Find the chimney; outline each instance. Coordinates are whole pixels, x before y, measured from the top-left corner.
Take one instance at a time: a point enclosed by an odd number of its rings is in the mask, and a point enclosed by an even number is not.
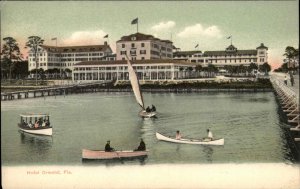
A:
[[[108,45],[106,40],[105,42],[104,40],[104,45],[107,46]]]

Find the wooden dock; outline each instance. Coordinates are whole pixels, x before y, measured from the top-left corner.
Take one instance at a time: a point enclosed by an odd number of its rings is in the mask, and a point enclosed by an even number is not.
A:
[[[87,83],[79,84],[65,85],[61,86],[47,87],[37,89],[27,90],[17,91],[13,92],[1,93],[1,101],[13,100],[18,99],[36,98],[40,97],[51,96],[64,95],[81,93],[90,92],[97,92],[104,87],[112,84],[114,82],[112,81],[108,81],[104,82],[102,81],[100,82]]]
[[[287,121],[291,126],[290,131],[296,132],[300,132],[300,123],[299,102],[299,96],[294,89],[290,87],[285,84],[280,80],[275,77],[271,77],[270,79],[272,84],[274,88],[274,91],[280,104],[283,111],[286,115],[288,119]],[[297,142],[300,141],[300,138],[296,137],[294,140]]]

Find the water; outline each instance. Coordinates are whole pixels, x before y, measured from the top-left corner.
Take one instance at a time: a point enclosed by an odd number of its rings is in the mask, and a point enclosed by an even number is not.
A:
[[[278,107],[273,93],[266,93],[145,93],[144,98],[147,105],[155,104],[158,112],[158,119],[141,119],[138,115],[139,108],[131,93],[95,93],[65,96],[9,101],[1,102],[1,148],[2,164],[7,165],[81,165],[81,149],[104,149],[107,140],[111,140],[111,146],[119,150],[127,150],[136,148],[143,137],[150,155],[141,164],[160,164],[165,163],[178,164],[211,163],[286,162],[294,162],[294,156],[288,144],[288,140],[284,131],[288,126],[282,120],[278,111]],[[20,120],[18,115],[25,112],[41,112],[50,114],[54,132],[52,137],[23,134],[18,132],[17,124]],[[179,144],[169,143],[156,140],[155,131],[174,137],[176,130],[180,130],[183,137],[194,138],[201,138],[205,136],[207,127],[211,129],[216,138],[225,138],[225,146],[210,146]],[[139,164],[139,161],[125,161],[124,164]]]

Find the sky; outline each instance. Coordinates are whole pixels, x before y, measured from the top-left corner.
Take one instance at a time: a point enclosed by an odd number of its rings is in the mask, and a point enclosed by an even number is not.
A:
[[[24,47],[29,36],[36,35],[45,40],[44,44],[55,45],[56,41],[51,41],[51,38],[57,37],[59,46],[103,44],[106,39],[115,53],[116,42],[123,36],[138,32],[136,25],[131,25],[131,21],[138,17],[139,21],[139,32],[153,35],[158,38],[172,40],[175,46],[183,50],[199,50],[204,51],[223,50],[230,45],[231,39],[226,38],[232,35],[232,44],[239,49],[255,49],[262,43],[269,48],[268,53],[269,57],[268,61],[274,69],[282,65],[284,51],[287,46],[299,47],[299,4],[298,0],[291,0],[287,1],[101,1],[1,1],[1,38],[10,36],[17,40],[25,57],[28,51]],[[107,34],[109,35],[108,39],[102,38]],[[198,49],[194,47],[199,43]]]

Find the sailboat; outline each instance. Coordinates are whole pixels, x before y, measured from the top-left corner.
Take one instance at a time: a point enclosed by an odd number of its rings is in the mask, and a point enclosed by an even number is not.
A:
[[[149,118],[157,116],[155,111],[148,112],[145,110],[143,98],[139,82],[138,78],[134,69],[126,54],[127,63],[128,65],[129,79],[131,83],[132,88],[137,102],[142,109],[139,113],[139,116],[145,118]]]

